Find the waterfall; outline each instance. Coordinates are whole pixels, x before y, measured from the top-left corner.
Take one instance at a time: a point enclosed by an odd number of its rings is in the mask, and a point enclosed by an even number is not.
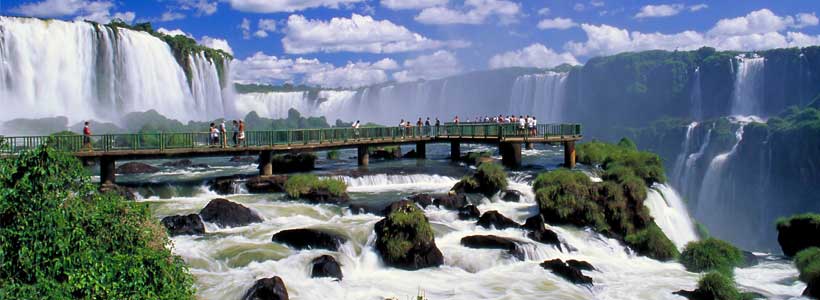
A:
[[[449,190],[454,184],[458,182],[458,179],[447,176],[424,174],[394,175],[381,174],[367,175],[359,177],[339,176],[338,178],[345,181],[350,191],[363,192],[405,191],[412,190],[424,190],[439,191],[443,192]]]
[[[73,122],[90,119],[105,121],[117,121],[126,113],[154,109],[166,116],[184,121],[222,117],[232,110],[220,89],[221,84],[214,63],[200,54],[189,57],[191,73],[190,84],[183,69],[176,60],[168,44],[150,34],[121,28],[114,30],[108,27],[79,21],[71,22],[0,16],[0,103],[4,108],[0,113],[0,120],[65,116]]]
[[[713,158],[709,165],[701,185],[695,212],[697,219],[704,223],[709,227],[717,227],[718,224],[722,224],[720,220],[727,220],[727,216],[723,215],[725,210],[720,209],[721,203],[725,203],[724,199],[721,199],[721,191],[725,188],[723,180],[726,175],[726,164],[735,152],[743,137],[743,131],[745,124],[742,123],[735,133],[737,141],[729,152],[719,154]]]
[[[692,87],[690,94],[690,103],[691,109],[690,116],[696,120],[703,120],[703,113],[701,79],[700,68],[696,66],[693,77],[694,76],[693,80]]]
[[[547,122],[560,122],[562,118],[562,114],[566,97],[566,82],[568,77],[567,73],[548,72],[544,74],[538,74],[524,75],[517,77],[513,85],[511,96],[509,112],[518,115],[529,115],[533,114]]]
[[[681,190],[684,196],[688,199],[692,199],[692,196],[695,196],[692,190],[696,179],[694,175],[696,164],[704,154],[710,143],[711,139],[712,128],[709,128],[706,133],[704,140],[697,152],[688,155],[685,160],[678,185],[679,190]]]
[[[273,118],[287,118],[289,109],[295,109],[305,116],[325,116],[330,123],[338,119],[349,121],[357,118],[356,114],[358,106],[355,101],[367,95],[358,96],[358,91],[344,90],[324,90],[318,92],[317,99],[311,99],[310,92],[274,92],[239,94],[236,99],[236,111],[243,116],[253,110],[262,117]]]
[[[681,180],[683,176],[686,159],[689,153],[691,146],[691,139],[693,130],[697,127],[698,123],[696,122],[691,122],[687,127],[684,141],[682,142],[681,149],[682,149],[680,153],[677,157],[672,171],[672,181],[679,187],[683,186]]]
[[[732,96],[731,115],[755,115],[759,116],[763,113],[764,81],[764,74],[765,58],[756,56],[748,57],[737,57],[738,63],[738,67],[735,76],[734,88]]]
[[[648,207],[651,215],[656,223],[672,242],[676,245],[678,249],[682,249],[687,243],[698,239],[694,224],[688,213],[686,206],[677,192],[669,186],[656,184],[648,190],[646,201],[644,201],[644,205]]]

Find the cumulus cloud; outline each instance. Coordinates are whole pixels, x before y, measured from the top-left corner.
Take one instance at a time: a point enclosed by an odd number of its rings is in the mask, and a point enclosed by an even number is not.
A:
[[[721,19],[708,33],[716,36],[725,35],[729,35],[733,36],[738,35],[759,34],[771,32],[776,32],[784,30],[788,28],[801,28],[803,27],[817,25],[817,17],[812,14],[798,14],[796,19],[792,16],[778,16],[768,9],[761,9],[750,13],[744,16],[728,19]]]
[[[448,0],[381,0],[380,2],[382,6],[395,10],[408,9],[420,9],[437,6],[448,4]]]
[[[688,9],[692,12],[700,11],[700,10],[708,8],[708,5],[706,4],[697,4],[695,5],[689,6]]]
[[[161,27],[155,31],[157,31],[157,32],[172,36],[179,36],[177,35],[185,36],[190,38],[194,37],[190,34],[180,29],[175,29],[171,30]]]
[[[445,50],[439,50],[434,53],[429,55],[424,55],[411,59],[405,60],[403,64],[404,70],[394,73],[393,78],[401,82],[413,81],[422,79],[429,80],[441,78],[453,75],[458,73],[462,70],[459,62],[453,53]]]
[[[391,53],[450,47],[466,47],[468,43],[461,41],[443,41],[433,40],[411,31],[403,26],[395,24],[388,20],[376,20],[369,16],[353,14],[350,18],[337,17],[328,21],[318,20],[310,20],[300,15],[291,15],[288,19],[284,37],[282,41],[285,52],[297,54],[319,52],[339,52],[343,51],[352,52]]]
[[[253,55],[241,60],[234,60],[232,64],[233,77],[236,81],[244,83],[274,83],[282,81],[300,81],[305,83],[327,87],[343,87],[352,88],[384,82],[388,80],[387,71],[398,68],[398,64],[394,60],[386,58],[373,63],[360,61],[356,62],[348,62],[345,66],[336,67],[331,64],[322,62],[317,59],[297,58],[285,58],[267,55],[261,52],[257,52]]]
[[[210,48],[222,50],[229,54],[233,55],[233,51],[228,42],[224,39],[214,38],[208,36],[204,36],[199,40],[199,44]]]
[[[103,23],[107,23],[113,19],[119,19],[128,23],[132,22],[135,18],[135,12],[111,12],[115,5],[110,1],[65,0],[42,0],[44,1],[31,2],[19,5],[10,9],[11,12],[27,16],[48,18],[74,16],[76,20],[88,20]]]
[[[561,30],[568,29],[579,25],[571,19],[567,18],[562,18],[558,17],[553,19],[545,19],[539,22],[537,25],[538,28],[543,30],[548,29],[559,29]]]
[[[353,88],[363,86],[370,85],[387,81],[388,77],[384,69],[380,68],[385,64],[361,62],[353,63],[349,61],[346,66],[335,68],[331,68],[319,72],[308,74],[305,81],[310,84],[328,87],[342,87]]]
[[[271,1],[267,0],[227,0],[233,9],[245,12],[260,13],[293,12],[311,8],[323,7],[335,9],[341,6],[365,1],[363,0],[275,0]]]
[[[246,18],[243,18],[243,19],[239,26],[237,26],[239,27],[242,33],[243,39],[250,39],[250,31],[251,29],[250,20]]]
[[[270,33],[275,32],[277,27],[276,22],[276,20],[270,19],[262,19],[258,20],[257,30],[254,34],[254,36],[261,38],[263,38],[267,37],[269,32]]]
[[[501,24],[507,24],[516,22],[518,17],[521,13],[521,4],[505,0],[465,0],[463,9],[453,9],[442,6],[431,7],[423,10],[415,17],[416,21],[426,24],[483,24],[492,16],[497,16]]]
[[[652,18],[673,16],[679,14],[686,7],[682,4],[663,4],[661,5],[649,5],[643,6],[639,12],[635,16],[635,18]]]
[[[162,22],[183,19],[185,18],[185,15],[177,12],[167,11],[162,14],[159,20],[160,21]]]
[[[489,62],[490,68],[495,69],[509,67],[526,67],[551,68],[565,63],[573,65],[580,64],[572,54],[567,52],[561,53],[557,53],[553,50],[539,43],[535,43],[522,49],[507,52],[493,56]]]

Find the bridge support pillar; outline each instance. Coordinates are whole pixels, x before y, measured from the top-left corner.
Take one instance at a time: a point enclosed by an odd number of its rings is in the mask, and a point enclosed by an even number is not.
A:
[[[416,145],[416,158],[422,159],[426,159],[426,143],[424,142],[417,142]]]
[[[369,155],[368,146],[364,145],[358,147],[357,158],[359,167],[360,166],[367,166],[369,163]]]
[[[502,165],[509,167],[520,167],[522,162],[521,147],[521,143],[503,142],[499,144],[499,151],[502,157]]]
[[[271,176],[273,171],[272,160],[272,151],[261,151],[259,155],[259,176]]]
[[[115,159],[111,157],[103,156],[100,159],[100,184],[104,186],[107,185],[111,185],[115,184],[115,174],[116,170],[115,165]]]
[[[525,149],[528,150],[533,150],[534,148],[533,143],[531,142],[526,142],[525,145]]]
[[[451,160],[456,161],[460,160],[461,157],[460,152],[461,154],[460,147],[460,143],[458,142],[451,142]]]
[[[571,169],[575,167],[576,162],[576,158],[575,141],[565,141],[567,142],[563,142],[564,148],[564,167]]]

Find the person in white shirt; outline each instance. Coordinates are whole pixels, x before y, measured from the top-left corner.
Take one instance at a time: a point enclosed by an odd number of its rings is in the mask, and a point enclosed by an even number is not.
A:
[[[519,126],[519,131],[523,133],[526,128],[526,121],[524,117],[523,116],[519,116],[518,120]]]
[[[530,127],[531,133],[531,135],[536,135],[537,133],[537,119],[533,115],[532,122]]]

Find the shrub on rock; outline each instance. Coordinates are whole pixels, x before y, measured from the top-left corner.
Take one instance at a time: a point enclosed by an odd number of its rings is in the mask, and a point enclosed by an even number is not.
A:
[[[285,192],[293,199],[305,199],[315,203],[344,203],[349,201],[349,197],[346,192],[347,186],[343,180],[332,178],[319,178],[315,175],[309,174],[298,174],[288,178],[284,185]]]
[[[731,276],[734,268],[743,264],[744,258],[741,251],[727,242],[713,238],[708,238],[703,240],[690,242],[685,247],[680,257],[680,261],[688,271],[695,272],[716,271]]]
[[[254,284],[246,293],[242,300],[288,300],[289,298],[287,290],[282,279],[277,276],[270,278],[264,278],[257,280]]]
[[[703,276],[698,282],[698,289],[694,292],[713,297],[711,299],[730,300],[741,299],[741,296],[736,287],[734,282],[731,277],[719,272],[710,272]]]
[[[797,215],[778,220],[777,224],[778,236],[778,241],[785,255],[790,257],[802,250],[811,247],[820,247],[820,214],[808,213]]]
[[[257,213],[246,207],[244,205],[232,202],[226,199],[219,198],[210,201],[207,206],[200,211],[200,215],[203,221],[214,223],[220,226],[227,227],[232,227],[245,226],[252,223],[262,222],[263,220]]]
[[[794,260],[796,266],[799,272],[799,276],[800,280],[806,283],[807,287],[803,294],[815,298],[820,298],[820,248],[816,247],[812,247],[803,250],[797,253]]]
[[[386,209],[387,213],[385,218],[376,223],[375,230],[377,236],[375,245],[377,250],[387,265],[408,270],[414,270],[429,267],[440,266],[443,262],[443,257],[435,243],[433,230],[424,214],[413,202],[404,200],[393,203]]]
[[[637,252],[652,258],[663,261],[674,259],[680,254],[677,248],[654,222],[647,227],[632,234],[628,234],[625,238],[626,243]]]
[[[278,193],[285,192],[285,184],[288,178],[287,176],[281,175],[275,175],[273,176],[261,176],[253,177],[247,180],[245,184],[248,192],[253,193]]]
[[[472,165],[476,165],[491,158],[493,152],[489,151],[471,151],[460,157],[461,161]]]
[[[451,190],[456,192],[456,194],[467,193],[480,193],[488,197],[492,196],[502,190],[506,189],[508,183],[507,180],[507,176],[502,166],[494,163],[484,163],[479,166],[477,172],[473,175],[462,178]]]

